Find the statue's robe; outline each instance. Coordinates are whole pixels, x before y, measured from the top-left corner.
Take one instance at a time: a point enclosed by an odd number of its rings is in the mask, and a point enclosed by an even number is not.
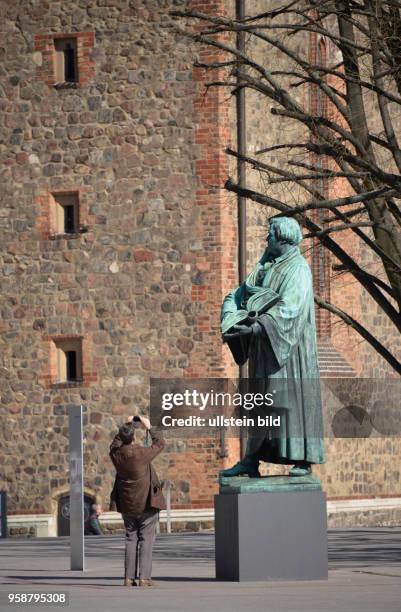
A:
[[[274,407],[266,412],[281,417],[280,430],[254,428],[250,433],[246,455],[254,455],[266,462],[288,464],[298,461],[307,461],[311,463],[324,463],[322,412],[317,353],[312,275],[308,264],[298,247],[293,247],[282,256],[271,260],[264,256],[241,286],[226,296],[222,308],[222,332],[226,333],[231,328],[230,321],[236,323],[241,319],[246,320],[248,300],[252,300],[253,305],[258,298],[257,318],[263,329],[261,336],[245,336],[240,339],[230,339],[228,343],[237,363],[249,363],[249,391],[269,393],[275,389]]]

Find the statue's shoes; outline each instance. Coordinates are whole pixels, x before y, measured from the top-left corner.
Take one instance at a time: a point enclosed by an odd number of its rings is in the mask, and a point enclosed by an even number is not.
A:
[[[252,463],[243,462],[239,461],[241,462],[236,463],[233,467],[220,471],[220,477],[233,477],[247,474],[250,477],[260,477],[260,473],[256,464]]]
[[[289,472],[289,476],[298,477],[307,476],[312,474],[312,469],[310,465],[306,464],[307,465],[294,465],[292,469]]]

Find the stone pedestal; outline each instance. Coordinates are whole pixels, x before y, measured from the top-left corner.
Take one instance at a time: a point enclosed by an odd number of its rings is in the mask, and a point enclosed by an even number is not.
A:
[[[216,578],[221,580],[244,581],[325,580],[328,574],[326,500],[318,480],[311,476],[302,478],[273,476],[258,479],[241,477],[235,478],[223,478],[220,482],[220,494],[215,496],[215,534],[216,556]]]

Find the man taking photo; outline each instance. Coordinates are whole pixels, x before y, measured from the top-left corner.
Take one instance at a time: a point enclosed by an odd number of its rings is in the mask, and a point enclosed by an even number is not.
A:
[[[138,586],[135,581],[137,568],[139,565],[139,586],[154,586],[151,579],[152,567],[152,552],[160,510],[166,507],[159,480],[151,462],[163,450],[164,444],[161,434],[151,427],[150,420],[143,416],[129,417],[128,422],[121,426],[110,447],[110,457],[117,472],[116,479],[112,493],[111,502],[115,502],[117,511],[121,512],[126,530],[125,553],[125,586]],[[152,442],[151,447],[140,447],[135,444],[135,430],[142,426],[149,432]]]

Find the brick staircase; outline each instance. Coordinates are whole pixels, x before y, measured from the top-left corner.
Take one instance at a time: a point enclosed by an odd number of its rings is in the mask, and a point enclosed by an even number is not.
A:
[[[356,372],[333,345],[329,339],[318,339],[318,357],[320,373],[322,378],[350,378],[356,376]]]

